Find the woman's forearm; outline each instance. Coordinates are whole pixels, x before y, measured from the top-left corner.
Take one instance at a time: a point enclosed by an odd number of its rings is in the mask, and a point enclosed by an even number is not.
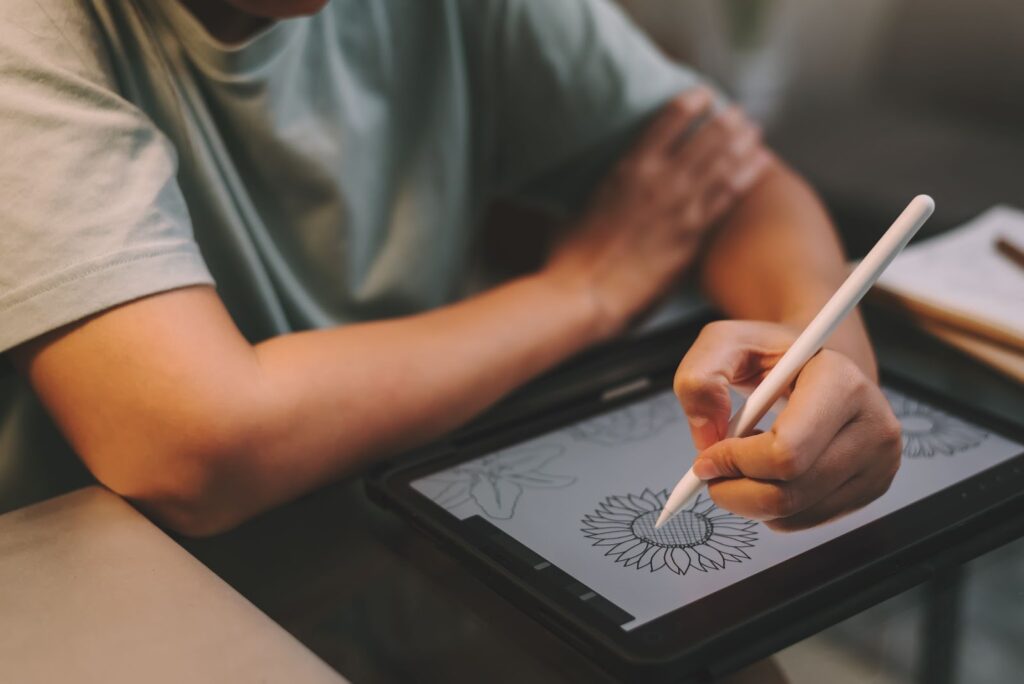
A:
[[[258,472],[269,498],[284,500],[371,457],[394,453],[430,441],[465,423],[514,388],[596,341],[596,318],[584,292],[559,285],[558,281],[538,275],[522,278],[453,305],[411,317],[289,335],[269,340],[256,347],[263,394],[269,398],[266,439],[244,468]]]
[[[173,527],[196,535],[221,530],[326,482],[370,459],[429,441],[463,423],[514,388],[600,338],[598,319],[586,291],[556,278],[540,275],[523,278],[459,303],[416,316],[280,336],[252,347],[238,332],[216,294],[208,287],[188,288],[137,300],[27,345],[14,354],[64,432],[93,473],[109,487],[148,508]]]
[[[811,320],[846,277],[847,270],[842,249],[829,217],[817,196],[796,174],[776,160],[761,181],[729,215],[707,246],[699,267],[702,288],[732,318],[776,321],[802,328]],[[829,346],[848,355],[871,377],[878,376],[874,355],[859,313],[854,313],[840,326],[829,342]]]

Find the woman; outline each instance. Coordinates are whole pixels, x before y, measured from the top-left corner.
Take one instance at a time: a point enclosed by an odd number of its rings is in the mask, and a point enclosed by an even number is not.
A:
[[[5,223],[0,254],[0,345],[31,385],[9,390],[5,449],[29,453],[49,428],[22,425],[37,397],[96,478],[185,534],[215,534],[375,458],[431,440],[465,422],[514,388],[573,354],[618,333],[686,271],[695,270],[708,295],[736,320],[707,328],[679,366],[676,387],[702,454],[697,467],[720,505],[783,530],[808,526],[859,507],[885,490],[899,463],[899,427],[876,384],[875,360],[860,320],[852,317],[802,372],[774,429],[760,436],[720,441],[729,412],[727,383],[757,380],[843,278],[843,257],[827,217],[808,187],[760,145],[756,129],[735,109],[720,109],[694,74],[665,60],[613,7],[600,0],[431,1],[277,0],[15,0],[3,3],[0,46],[0,199]],[[559,215],[569,228],[540,270],[462,299],[473,227],[493,197],[534,205]]]

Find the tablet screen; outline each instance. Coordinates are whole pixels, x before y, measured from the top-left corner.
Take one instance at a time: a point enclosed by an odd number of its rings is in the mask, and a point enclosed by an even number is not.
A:
[[[629,631],[930,495],[1021,453],[1021,445],[891,389],[885,390],[904,429],[903,464],[888,492],[865,508],[833,522],[802,532],[780,533],[716,507],[705,493],[658,531],[653,526],[669,492],[696,456],[684,416],[671,390],[414,481],[412,487],[463,521],[475,516],[488,522],[628,615],[621,627]],[[760,427],[771,424],[770,414]]]

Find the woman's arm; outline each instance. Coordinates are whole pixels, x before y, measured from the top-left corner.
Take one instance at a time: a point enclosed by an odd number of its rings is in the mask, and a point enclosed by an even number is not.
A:
[[[437,437],[462,423],[526,379],[575,352],[595,338],[594,315],[583,294],[541,277],[524,278],[453,306],[409,318],[280,336],[253,347],[240,335],[212,287],[186,288],[130,303],[32,343],[17,356],[53,416],[92,472],[111,489],[142,504],[172,527],[194,535],[222,530],[260,511],[290,499],[353,468],[372,456],[393,453]]]
[[[804,181],[776,158],[759,183],[730,214],[707,247],[700,266],[701,285],[714,301],[732,318],[762,320],[783,323],[802,329],[817,313],[848,275],[846,261],[831,221],[817,196]],[[859,313],[854,312],[839,328],[828,345],[853,358],[868,377],[877,378],[874,355]]]
[[[23,345],[13,354],[64,433],[97,478],[179,530],[193,535],[217,532],[328,481],[374,457],[390,454],[436,438],[477,414],[513,388],[578,351],[617,332],[692,263],[703,229],[719,218],[753,183],[765,159],[754,130],[735,110],[710,121],[685,145],[678,144],[692,122],[706,113],[712,102],[707,91],[693,91],[672,101],[616,169],[579,225],[542,271],[467,300],[417,316],[281,336],[253,346],[244,339],[211,288],[188,288],[133,301]]]

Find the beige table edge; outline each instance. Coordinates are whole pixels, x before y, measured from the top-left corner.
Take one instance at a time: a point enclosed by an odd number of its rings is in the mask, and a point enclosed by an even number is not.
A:
[[[119,497],[99,487],[89,487],[0,516],[0,678],[8,682],[342,682],[346,681]]]

